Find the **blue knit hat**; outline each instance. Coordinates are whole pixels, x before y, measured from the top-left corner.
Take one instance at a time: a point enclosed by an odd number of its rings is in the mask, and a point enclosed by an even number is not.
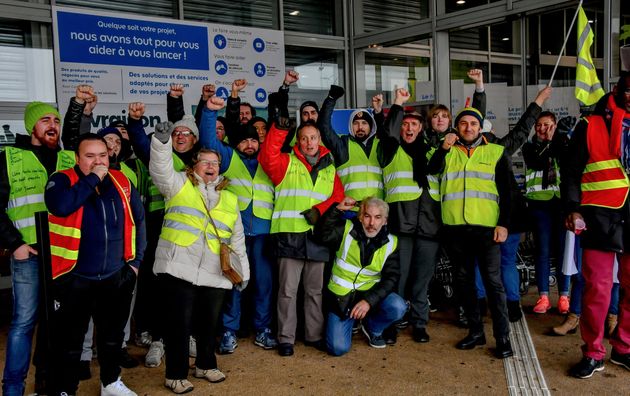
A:
[[[472,107],[466,107],[459,111],[454,121],[454,126],[457,127],[459,121],[462,117],[467,115],[475,117],[479,122],[480,127],[482,127],[483,126],[484,118],[481,112],[478,110]]]

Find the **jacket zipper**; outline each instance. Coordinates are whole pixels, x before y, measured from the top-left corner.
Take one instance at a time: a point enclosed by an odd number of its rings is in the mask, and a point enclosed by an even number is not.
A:
[[[106,267],[107,262],[108,250],[108,244],[107,223],[107,218],[105,205],[103,201],[104,200],[100,200],[101,207],[103,215],[104,227],[105,244],[104,253],[104,258],[103,263],[100,274],[98,276],[99,281],[101,279],[101,275],[103,274]]]

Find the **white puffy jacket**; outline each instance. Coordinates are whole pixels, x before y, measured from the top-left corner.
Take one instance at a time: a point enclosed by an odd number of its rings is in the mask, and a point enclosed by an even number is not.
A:
[[[186,247],[180,246],[160,238],[156,249],[153,270],[155,274],[166,273],[195,285],[227,289],[232,289],[232,283],[222,274],[219,255],[213,253],[208,247],[203,232],[192,245]],[[152,136],[149,169],[153,181],[166,200],[170,199],[178,193],[187,181],[186,172],[176,172],[173,168],[171,139],[165,145]],[[245,283],[250,277],[248,260],[246,252],[244,232],[238,208],[234,208],[238,216],[231,237],[230,245],[240,259],[243,269],[243,279]],[[199,183],[197,187],[205,199],[208,209],[212,209],[219,201],[220,191],[216,191],[215,187],[223,180],[223,176],[219,176],[216,181],[205,184],[198,176]]]

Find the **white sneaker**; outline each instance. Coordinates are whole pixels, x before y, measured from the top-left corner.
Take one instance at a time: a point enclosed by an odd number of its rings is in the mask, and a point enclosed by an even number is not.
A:
[[[194,337],[190,336],[189,343],[189,356],[192,357],[196,357],[197,355],[196,345],[196,341]]]
[[[199,378],[203,378],[207,379],[210,383],[216,383],[224,381],[227,377],[218,369],[213,369],[203,370],[195,367],[194,377]]]
[[[101,382],[101,396],[137,396],[137,394],[131,390],[122,382],[121,377],[119,377],[115,382],[108,384],[105,388]]]
[[[148,351],[145,357],[145,366],[151,368],[157,367],[161,365],[162,359],[164,355],[164,345],[160,340],[152,342]]]

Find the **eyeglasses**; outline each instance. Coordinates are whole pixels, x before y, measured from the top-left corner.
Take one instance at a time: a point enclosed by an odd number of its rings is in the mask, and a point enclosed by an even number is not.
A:
[[[192,135],[193,135],[193,133],[189,131],[173,131],[172,134],[172,136],[179,136],[188,137]]]
[[[199,160],[198,163],[202,165],[209,166],[207,165],[214,166],[219,166],[220,162],[217,160]]]

